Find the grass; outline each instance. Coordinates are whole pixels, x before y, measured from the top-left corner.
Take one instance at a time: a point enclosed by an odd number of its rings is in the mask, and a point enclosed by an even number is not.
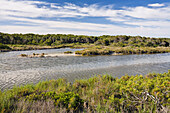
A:
[[[13,51],[17,51],[28,50],[34,50],[47,49],[51,49],[56,47],[51,46],[47,46],[33,45],[7,45],[11,48],[12,48]]]
[[[79,51],[74,52],[77,54],[79,54],[84,56],[97,55],[109,55],[113,54],[118,55],[116,54],[120,55],[119,54],[123,55],[132,54],[147,54],[162,53],[166,53],[170,52],[170,47],[119,47],[103,46],[93,46],[95,47],[87,48],[86,49]]]
[[[32,55],[22,54],[19,56],[24,57],[31,57],[29,58],[38,57],[45,57],[45,53],[38,54],[34,53]]]
[[[80,51],[76,51],[75,54],[83,55],[83,56],[100,55],[112,55],[112,54],[116,55],[120,55],[135,54],[149,54],[162,53],[166,53],[170,52],[170,47],[136,47],[132,46],[122,47],[116,47],[111,45],[107,46],[103,46],[99,45],[98,46],[94,44],[88,44],[74,43],[76,44],[73,43],[69,44],[63,44],[52,46],[48,46],[32,45],[6,45],[10,48],[9,52],[11,50],[15,51],[28,50],[33,50],[48,49],[63,48],[67,47],[74,48],[85,48],[85,49]],[[67,54],[72,53],[69,51],[63,53]]]
[[[65,79],[52,80],[40,82],[36,85],[30,84],[24,86],[16,87],[16,86],[12,89],[7,90],[3,91],[0,91],[0,113],[17,112],[17,113],[24,112],[116,112],[114,113],[127,112],[131,113],[140,112],[165,112],[170,110],[170,70],[169,72],[161,74],[152,73],[145,76],[140,75],[132,76],[127,75],[120,78],[120,79],[112,77],[108,75],[98,76],[83,80],[77,80],[72,84]]]
[[[43,46],[39,45],[18,45],[10,44],[6,44],[6,47],[7,45],[10,49],[9,50],[15,51],[30,50],[37,50],[46,49],[50,49],[65,48],[67,47],[72,48],[85,48],[90,46],[88,45],[89,44],[63,44],[50,46],[46,46],[42,45]],[[91,43],[90,48],[91,46],[92,45]]]
[[[72,54],[74,52],[70,51],[65,51],[64,54]]]
[[[10,47],[4,44],[0,43],[0,51],[10,51],[12,49]]]
[[[22,54],[19,56],[24,57],[28,57],[28,55],[26,54]]]

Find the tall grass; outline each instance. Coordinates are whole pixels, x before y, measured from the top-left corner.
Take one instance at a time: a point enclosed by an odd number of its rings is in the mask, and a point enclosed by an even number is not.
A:
[[[79,51],[74,52],[77,54],[79,54],[84,56],[97,55],[107,55],[116,54],[114,55],[119,54],[123,55],[132,54],[149,54],[162,53],[166,53],[170,52],[170,47],[106,47],[108,46],[98,47],[99,46],[95,47],[89,48]]]
[[[120,78],[120,79],[112,77],[108,75],[98,76],[83,80],[76,80],[73,84],[69,83],[66,79],[62,79],[46,81],[40,82],[35,85],[31,84],[19,87],[15,87],[11,89],[4,91],[0,91],[0,109],[1,113],[7,113],[12,112],[16,113],[25,112],[25,113],[30,112],[86,112],[127,112],[131,113],[140,112],[168,112],[170,109],[170,70],[168,73],[158,74],[154,73],[143,76],[142,75],[130,76],[127,75]]]

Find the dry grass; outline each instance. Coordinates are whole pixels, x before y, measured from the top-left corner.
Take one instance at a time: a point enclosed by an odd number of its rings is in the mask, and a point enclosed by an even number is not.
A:
[[[170,47],[117,47],[101,46],[97,46],[95,47],[89,48],[79,51],[74,52],[77,54],[85,55],[83,56],[98,55],[112,55],[113,53],[116,54],[125,54],[123,55],[132,54],[149,54],[162,53],[166,53],[170,52]]]

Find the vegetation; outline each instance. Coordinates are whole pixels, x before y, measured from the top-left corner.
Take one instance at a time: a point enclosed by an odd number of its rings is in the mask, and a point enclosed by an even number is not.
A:
[[[41,57],[45,57],[45,53],[38,54],[34,53],[32,55],[22,54],[19,56],[24,57],[34,58]]]
[[[8,46],[1,43],[0,44],[0,50],[9,50],[12,49]]]
[[[74,52],[70,51],[65,51],[64,54],[72,54]]]
[[[153,38],[137,36],[127,36],[123,35],[113,36],[106,35],[100,36],[92,36],[76,35],[54,34],[41,35],[35,34],[14,34],[0,33],[0,43],[4,44],[2,45],[4,46],[9,46],[9,48],[5,47],[8,49],[17,50],[33,50],[40,49],[61,48],[67,47],[80,48],[88,48],[86,49],[81,51],[77,51],[76,54],[87,55],[109,55],[113,53],[118,54],[139,54],[162,53],[169,52],[170,50],[170,38]],[[2,48],[0,45],[0,49],[3,49]]]
[[[107,75],[94,77],[87,80],[77,80],[72,84],[68,82],[64,79],[53,80],[41,82],[35,85],[29,85],[18,87],[4,91],[0,91],[0,109],[1,113],[16,112],[18,113],[23,112],[25,113],[30,112],[120,112],[124,112],[133,113],[142,112],[146,113],[151,112],[155,113],[156,112],[166,112],[170,111],[170,70],[168,73],[158,74],[153,73],[145,76],[140,75],[132,76],[125,75],[119,79]]]
[[[154,38],[135,36],[127,36],[123,35],[113,36],[106,35],[100,36],[90,36],[78,35],[74,35],[68,34],[70,35],[60,34],[49,34],[45,35],[31,34],[14,34],[0,33],[0,43],[7,44],[31,45],[41,45],[54,46],[64,44],[73,44],[71,43],[78,44],[89,44],[102,45],[106,46],[111,45],[121,47],[129,46],[142,47],[156,47],[160,46],[167,47],[170,45],[170,39],[168,38]]]
[[[13,51],[17,51],[28,50],[37,50],[48,49],[61,48],[63,47],[58,47],[54,46],[56,47],[52,46],[47,46],[33,45],[17,45],[5,44],[8,45]]]
[[[28,57],[28,55],[26,54],[22,54],[19,56],[24,57]]]
[[[166,53],[170,52],[170,47],[114,47],[108,46],[110,47],[105,46],[101,47],[100,46],[96,46],[94,47],[85,49],[80,51],[77,51],[74,53],[79,54],[84,56],[97,55],[112,55],[110,54],[119,55],[123,55],[127,54],[125,55],[132,54],[147,54],[162,53]]]

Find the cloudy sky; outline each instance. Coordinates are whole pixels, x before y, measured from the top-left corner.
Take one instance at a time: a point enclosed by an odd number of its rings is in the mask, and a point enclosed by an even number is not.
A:
[[[62,34],[71,34],[94,35],[136,35],[154,37],[170,37],[170,0],[0,0],[0,32],[11,33],[34,33],[45,34],[49,33]]]

